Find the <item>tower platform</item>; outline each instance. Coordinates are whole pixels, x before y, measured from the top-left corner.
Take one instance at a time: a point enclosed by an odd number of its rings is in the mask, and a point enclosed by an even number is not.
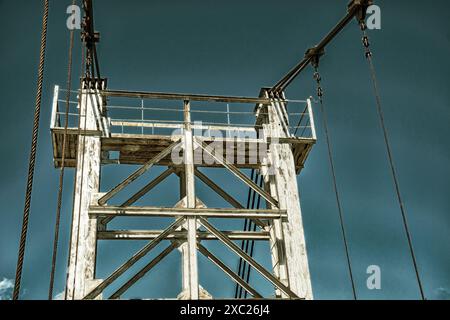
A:
[[[251,158],[250,152],[266,147],[268,139],[258,138],[258,132],[262,127],[257,118],[264,116],[259,108],[271,101],[261,98],[252,98],[159,93],[111,92],[106,93],[107,97],[103,101],[110,101],[115,98],[121,99],[125,98],[129,99],[128,103],[136,105],[136,101],[141,102],[139,106],[121,106],[104,104],[104,114],[99,117],[99,130],[78,130],[79,122],[77,92],[71,93],[70,107],[65,156],[65,167],[76,167],[78,139],[80,135],[101,136],[102,164],[126,164],[135,165],[144,164],[170,145],[173,141],[182,137],[183,122],[172,118],[161,119],[161,112],[169,115],[182,113],[183,101],[199,102],[202,109],[197,110],[201,116],[207,114],[207,119],[193,120],[193,135],[208,144],[215,143],[217,147],[220,142],[226,158],[231,160],[238,169],[259,169],[261,165],[261,157]],[[310,100],[289,102],[285,100],[282,107],[286,112],[287,121],[296,125],[288,126],[289,137],[278,137],[281,143],[287,143],[291,145],[297,173],[302,169],[309,153],[316,140],[312,109]],[[51,130],[54,166],[61,167],[65,113],[65,103],[59,87],[55,87],[52,115]],[[222,165],[197,157],[196,165],[200,167],[218,167]],[[156,165],[174,166],[170,153]],[[178,101],[178,108],[158,106],[158,101],[162,103]],[[211,105],[223,105],[224,112],[217,108],[203,109],[205,102]],[[144,106],[144,101],[156,101],[156,107]],[[217,115],[227,119],[226,124],[217,119]],[[288,104],[296,109],[288,113]],[[113,117],[119,112],[120,120]]]

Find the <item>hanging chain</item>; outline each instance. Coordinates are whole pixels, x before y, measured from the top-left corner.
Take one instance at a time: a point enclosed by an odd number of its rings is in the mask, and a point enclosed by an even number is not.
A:
[[[373,85],[373,89],[375,94],[378,114],[383,133],[387,153],[392,176],[401,213],[404,227],[407,238],[410,253],[412,260],[419,289],[422,300],[425,300],[425,297],[423,287],[418,268],[418,266],[412,242],[412,238],[410,232],[407,219],[406,211],[400,190],[399,183],[394,163],[388,132],[385,123],[383,110],[381,104],[381,98],[379,92],[375,70],[373,62],[373,55],[370,49],[370,45],[369,38],[366,31],[367,30],[367,26],[364,20],[360,20],[360,27],[362,34],[362,41],[365,51],[365,55],[369,65]]]
[[[369,38],[366,31],[367,30],[367,26],[365,22],[363,21],[360,22],[360,26],[362,33],[363,37],[362,38],[362,42],[364,46],[365,50],[365,55],[368,60],[371,60],[372,56],[372,53],[370,49],[370,45]]]
[[[333,182],[333,187],[335,194],[336,202],[338,210],[340,224],[342,236],[344,244],[345,251],[348,269],[352,290],[352,294],[355,301],[357,298],[355,284],[352,270],[348,244],[345,228],[342,207],[337,185],[337,181],[333,157],[331,142],[328,125],[327,117],[324,106],[323,99],[323,90],[321,84],[321,76],[319,72],[319,59],[317,55],[312,61],[312,65],[314,69],[314,73],[313,77],[316,82],[317,86],[317,95],[319,100],[321,113],[322,113],[323,124],[327,146],[328,156]]]
[[[313,66],[315,71],[313,77],[317,84],[317,95],[320,101],[322,102],[323,92],[323,90],[321,86],[321,76],[318,70],[318,63],[316,62],[314,62]]]

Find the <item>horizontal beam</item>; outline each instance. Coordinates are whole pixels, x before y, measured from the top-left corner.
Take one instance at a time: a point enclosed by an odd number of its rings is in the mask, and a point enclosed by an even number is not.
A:
[[[173,100],[186,101],[199,101],[222,102],[234,103],[265,104],[270,104],[270,99],[251,97],[227,96],[194,94],[174,93],[149,92],[139,91],[106,90],[105,90],[100,93],[107,97],[123,97],[147,99]]]
[[[267,137],[268,143],[272,143],[272,142],[276,143],[280,143],[280,144],[284,143],[293,144],[314,144],[316,143],[316,139],[310,138],[287,137],[281,137],[277,138]]]
[[[151,240],[157,237],[163,230],[109,230],[107,231],[97,231],[97,240]],[[270,234],[266,231],[258,231],[254,232],[250,231],[247,232],[243,231],[223,231],[221,232],[232,240],[246,240],[265,241],[270,240]],[[186,229],[181,231],[176,231],[166,237],[165,240],[181,240],[186,239],[187,235]],[[198,231],[197,234],[199,240],[218,240],[217,237],[208,232]]]
[[[165,143],[180,139],[183,137],[181,134],[177,135],[166,135],[138,134],[116,133],[111,133],[111,137],[103,137],[101,141],[109,146],[114,145],[119,143],[123,143],[127,142],[132,143],[143,145],[156,141],[160,141]],[[219,141],[230,142],[228,141],[239,142],[252,143],[265,144],[266,140],[262,139],[250,138],[246,137],[244,138],[234,137],[230,138],[226,137],[219,138],[221,137],[196,136],[196,139],[207,142],[214,142]],[[210,126],[203,126],[204,128],[208,128]],[[108,150],[109,148],[103,149]]]
[[[148,128],[169,128],[171,129],[176,128],[174,129],[179,128],[179,129],[183,128],[183,124],[166,122],[168,123],[150,122],[126,121],[123,121],[113,120],[111,122],[111,126],[120,127],[134,127],[143,128],[141,127]]]
[[[111,122],[111,126],[120,127],[157,128],[163,128],[180,129],[184,128],[184,124],[178,123],[174,123],[166,122],[168,123],[158,122],[150,122],[128,121],[123,121],[113,120]],[[246,132],[248,132],[256,135],[256,129],[253,127],[218,125],[213,124],[209,125],[196,125],[194,124],[190,126],[195,130],[212,131],[214,130],[219,131]]]
[[[51,132],[57,134],[64,134],[66,133],[69,135],[79,135],[79,134],[87,136],[102,136],[102,131],[98,130],[91,130],[87,129],[85,130],[83,129],[81,130],[77,128],[67,128],[67,133],[64,127],[53,127],[55,128],[51,128]]]
[[[123,216],[149,216],[168,217],[191,216],[214,218],[247,218],[251,219],[255,218],[260,219],[274,219],[287,218],[287,214],[286,210],[270,209],[233,209],[211,208],[178,208],[156,207],[146,206],[142,207],[134,206],[130,207],[112,206],[94,206],[89,207],[89,214],[94,217]]]

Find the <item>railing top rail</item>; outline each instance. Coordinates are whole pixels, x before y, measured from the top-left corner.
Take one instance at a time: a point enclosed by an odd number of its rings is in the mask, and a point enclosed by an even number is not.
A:
[[[174,93],[151,92],[135,91],[107,90],[105,90],[100,93],[108,97],[127,97],[131,98],[152,99],[174,100],[178,100],[201,101],[224,102],[233,103],[266,104],[270,104],[271,100],[266,98],[246,97],[231,96],[209,95],[194,94]]]

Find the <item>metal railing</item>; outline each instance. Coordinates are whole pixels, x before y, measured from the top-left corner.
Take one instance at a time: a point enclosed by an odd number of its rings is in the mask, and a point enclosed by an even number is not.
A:
[[[184,126],[183,107],[184,100],[154,94],[156,97],[122,96],[103,96],[106,101],[106,109],[108,129],[112,133],[147,135],[170,135],[177,130],[182,130]],[[194,135],[211,136],[256,138],[259,128],[255,126],[256,119],[255,102],[246,102],[244,98],[225,100],[216,98],[209,100],[194,99],[190,101],[190,109]],[[284,110],[287,120],[286,129],[291,137],[310,139],[316,139],[311,99],[305,100],[283,100]],[[55,86],[51,125],[51,128],[64,128],[66,95],[67,91]],[[78,91],[71,91],[69,106],[69,128],[78,128],[79,109],[78,104]],[[260,111],[257,116],[266,115]],[[61,92],[65,97],[59,97]]]

